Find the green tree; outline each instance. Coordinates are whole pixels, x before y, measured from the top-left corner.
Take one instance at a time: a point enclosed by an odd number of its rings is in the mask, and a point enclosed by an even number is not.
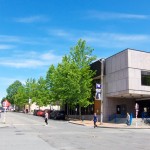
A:
[[[32,102],[35,102],[36,100],[37,85],[37,83],[35,79],[33,78],[29,78],[31,79],[27,79],[25,86],[26,99],[29,99],[27,100],[32,99]]]
[[[26,94],[26,91],[24,86],[20,86],[17,91],[17,92],[14,96],[15,101],[14,99],[15,103],[15,106],[16,104],[19,108],[23,108],[25,104],[28,104],[28,98]]]
[[[77,91],[79,91],[75,96],[76,100],[80,107],[80,109],[79,111],[81,116],[81,107],[87,107],[90,103],[91,105],[90,98],[91,97],[92,81],[93,75],[96,73],[91,70],[90,69],[90,65],[92,61],[96,59],[96,57],[92,56],[92,53],[94,49],[90,48],[91,47],[86,46],[86,41],[80,39],[75,47],[71,48],[70,55],[71,60],[71,64],[75,64],[77,66],[78,70],[79,71],[75,74],[78,74],[78,79],[75,80],[75,82],[77,82],[79,86],[77,86]]]
[[[57,95],[55,93],[55,89],[54,91],[55,85],[54,81],[55,83],[54,79],[55,81],[55,73],[56,69],[55,69],[54,65],[51,65],[48,70],[46,76],[46,84],[48,97],[49,103],[55,104],[53,103],[55,103],[57,99]]]
[[[49,83],[49,89],[51,92],[52,97],[57,101],[59,100],[60,104],[67,104],[71,107],[75,107],[77,104],[81,107],[86,107],[91,103],[89,99],[91,97],[92,79],[94,72],[90,70],[90,63],[97,58],[91,56],[93,50],[89,47],[86,46],[86,42],[82,40],[79,40],[76,46],[72,48],[71,47],[70,53],[68,56],[64,56],[62,60],[62,63],[58,64],[57,68],[55,70],[53,66],[51,66],[47,74],[47,80]]]
[[[17,80],[6,89],[7,93],[7,96],[6,97],[11,104],[14,104],[15,100],[15,93],[16,95],[18,90],[22,85],[23,84],[19,81]]]
[[[50,104],[49,95],[46,83],[46,80],[42,77],[41,76],[38,80],[37,84],[37,88],[36,86],[37,90],[36,93],[37,91],[36,96],[36,103],[39,107],[44,106],[48,106],[46,105]]]

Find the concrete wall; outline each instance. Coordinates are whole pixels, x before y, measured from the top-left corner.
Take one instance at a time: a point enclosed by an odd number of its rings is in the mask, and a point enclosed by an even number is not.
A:
[[[135,116],[135,112],[134,108],[135,104],[135,99],[131,99],[119,98],[109,98],[105,99],[103,103],[104,103],[104,107],[103,111],[104,117],[104,121],[108,121],[109,116],[113,114],[116,114],[116,106],[119,105],[125,105],[126,107],[126,112],[133,113],[134,117]]]
[[[107,97],[111,97],[119,95],[132,94],[136,94],[143,95],[145,94],[150,95],[150,86],[145,86],[141,85],[141,72],[142,70],[146,71],[150,71],[150,53],[146,53],[146,52],[132,50],[128,49],[130,50],[123,51],[111,57],[106,59],[106,67],[105,65],[106,72],[105,79],[106,93]]]
[[[106,67],[105,65],[106,73],[105,78],[106,92],[107,96],[112,96],[117,95],[122,93],[126,93],[128,89],[128,71],[128,51],[123,51],[107,59],[106,60]]]
[[[150,86],[145,86],[141,85],[141,73],[142,69],[144,71],[150,71],[150,53],[143,52],[139,51],[130,50],[129,52],[128,50],[128,68],[129,66],[128,70],[130,71],[128,71],[129,75],[128,73],[129,87],[130,93],[145,94],[149,94],[150,96]]]

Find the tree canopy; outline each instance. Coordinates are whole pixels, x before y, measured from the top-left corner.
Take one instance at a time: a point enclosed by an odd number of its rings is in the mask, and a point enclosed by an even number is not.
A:
[[[51,65],[48,70],[46,74],[46,77],[41,77],[37,80],[31,78],[26,81],[25,85],[21,85],[23,84],[19,81],[16,81],[8,87],[7,92],[7,97],[9,101],[13,104],[14,103],[21,106],[28,103],[28,99],[30,98],[32,99],[32,103],[34,102],[41,107],[50,104],[54,104],[58,102],[61,105],[67,104],[71,107],[76,107],[74,106],[79,105],[81,107],[86,107],[91,103],[90,99],[91,95],[92,83],[92,79],[95,72],[94,73],[91,69],[90,71],[90,66],[91,62],[95,60],[97,58],[94,56],[92,56],[93,49],[89,47],[86,45],[86,41],[80,39],[75,46],[70,49],[70,53],[67,55],[63,56],[62,60],[63,61],[56,66],[52,65]]]
[[[6,97],[12,105],[13,103],[14,105],[15,99],[15,95],[16,95],[19,88],[23,86],[21,82],[17,80],[9,86],[6,90],[7,92],[7,96]]]

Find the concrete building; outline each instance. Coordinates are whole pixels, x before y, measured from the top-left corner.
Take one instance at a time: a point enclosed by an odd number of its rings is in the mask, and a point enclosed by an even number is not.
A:
[[[95,70],[97,70],[96,76],[94,78],[95,82],[93,83],[100,83],[102,70],[105,70],[104,71],[103,82],[103,104],[101,107],[101,100],[95,100],[94,112],[95,110],[99,115],[102,110],[103,112],[103,119],[104,121],[108,121],[109,117],[114,114],[123,115],[125,115],[127,112],[132,113],[135,118],[135,104],[138,103],[139,105],[139,110],[138,117],[141,117],[143,112],[147,112],[147,115],[150,115],[150,53],[142,51],[135,50],[129,49],[127,49],[105,59],[104,64],[104,68],[102,69],[101,67],[101,63],[99,60],[90,65]]]

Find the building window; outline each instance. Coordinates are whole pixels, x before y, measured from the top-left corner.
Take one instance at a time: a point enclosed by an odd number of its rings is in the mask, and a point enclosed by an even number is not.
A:
[[[141,84],[146,86],[150,86],[150,72],[145,71],[141,71]]]

